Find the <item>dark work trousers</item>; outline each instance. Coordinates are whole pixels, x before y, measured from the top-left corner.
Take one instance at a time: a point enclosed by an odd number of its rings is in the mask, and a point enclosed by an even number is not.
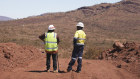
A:
[[[47,59],[46,57],[46,62],[47,70],[50,69],[50,63],[51,55],[52,55],[53,63],[53,70],[57,70],[57,54],[52,54],[47,53],[46,55]]]
[[[84,46],[83,45],[79,46],[75,45],[72,53],[72,58],[70,62],[69,63],[68,69],[66,70],[72,70],[72,66],[73,66],[78,56],[78,58],[77,63],[78,61],[77,71],[81,71],[82,63],[82,58]]]

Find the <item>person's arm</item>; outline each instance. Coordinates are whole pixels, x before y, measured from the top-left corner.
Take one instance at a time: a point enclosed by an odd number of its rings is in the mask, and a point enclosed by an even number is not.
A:
[[[45,34],[43,34],[39,36],[39,40],[40,38],[43,42],[45,38]]]
[[[77,39],[78,38],[74,38],[73,41],[73,45],[76,45]]]
[[[76,30],[73,41],[73,45],[76,45],[78,37],[78,32]]]
[[[60,40],[58,34],[57,37],[57,44],[59,44]]]

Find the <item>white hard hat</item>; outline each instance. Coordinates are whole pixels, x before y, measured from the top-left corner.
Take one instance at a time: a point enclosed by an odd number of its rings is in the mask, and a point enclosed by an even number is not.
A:
[[[48,30],[54,30],[55,29],[54,25],[49,25]]]
[[[78,22],[76,26],[84,27],[84,24],[81,22],[79,22],[79,24]]]

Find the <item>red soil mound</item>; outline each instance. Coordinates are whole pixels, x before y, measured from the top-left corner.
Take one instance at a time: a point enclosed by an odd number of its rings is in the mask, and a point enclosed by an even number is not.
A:
[[[128,42],[124,44],[123,43],[124,47],[120,48],[118,48],[113,45],[114,48],[113,49],[109,49],[103,52],[102,53],[100,57],[102,59],[110,60],[113,61],[114,64],[119,68],[123,68],[131,72],[136,74],[140,74],[140,44],[137,44],[133,42],[134,43],[128,43]]]
[[[20,46],[14,43],[0,43],[0,71],[5,71],[9,70],[8,71],[16,67],[20,67],[19,66],[21,67],[27,65],[28,65],[28,63],[36,59],[41,56],[41,52],[37,49],[33,47],[29,46]]]

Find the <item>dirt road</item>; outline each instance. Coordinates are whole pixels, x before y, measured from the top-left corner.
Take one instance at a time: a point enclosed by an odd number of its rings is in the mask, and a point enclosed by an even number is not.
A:
[[[81,73],[76,73],[75,71],[69,72],[65,72],[69,61],[71,59],[59,59],[60,66],[60,70],[63,72],[61,73],[46,72],[44,71],[45,69],[45,57],[41,58],[36,61],[35,61],[24,67],[15,68],[15,69],[11,71],[1,72],[0,73],[0,79],[140,79],[134,75],[122,69],[118,68],[117,68],[110,63],[106,61],[102,60],[103,61],[97,60],[83,60],[83,67]],[[76,67],[77,63],[76,63],[73,68],[73,70],[76,70]],[[51,67],[52,69],[52,64]]]

